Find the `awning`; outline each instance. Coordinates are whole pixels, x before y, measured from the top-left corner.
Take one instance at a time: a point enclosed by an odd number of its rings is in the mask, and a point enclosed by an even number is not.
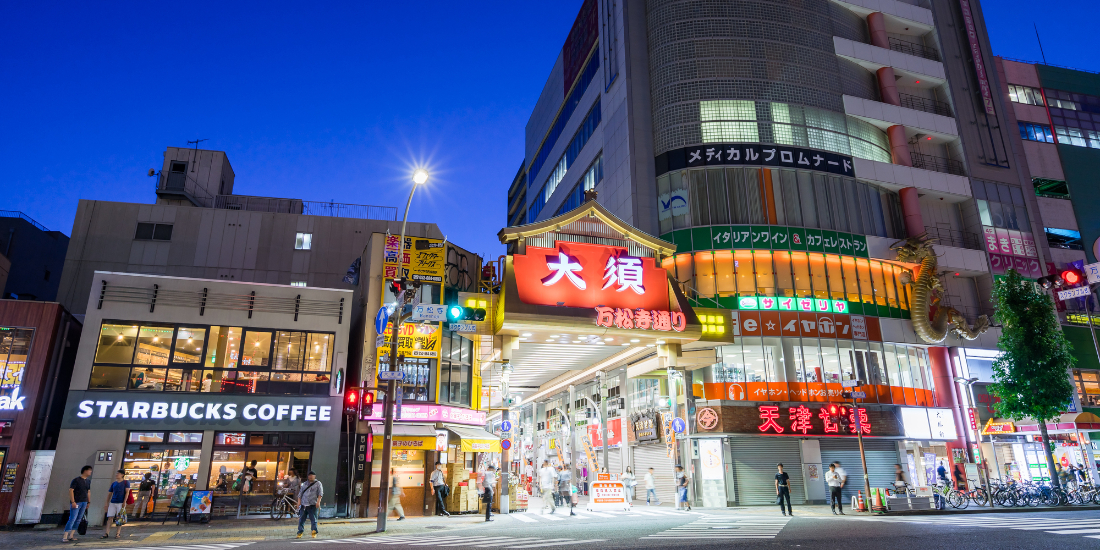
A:
[[[392,432],[391,450],[436,450],[436,431],[433,426],[426,425],[404,424],[394,424]],[[381,424],[371,424],[373,439],[373,449],[379,449],[383,447],[385,425]]]
[[[499,437],[479,428],[445,425],[446,428],[457,436],[460,440],[460,452],[489,452],[500,453],[502,450]]]
[[[1090,412],[1083,412],[1079,413],[1069,413],[1061,415],[1058,419],[1046,423],[1048,433],[1073,433],[1079,431],[1089,431],[1100,430],[1100,417]],[[1040,433],[1039,425],[1036,421],[1029,419],[1017,423],[1018,432],[1029,434],[1036,434]]]

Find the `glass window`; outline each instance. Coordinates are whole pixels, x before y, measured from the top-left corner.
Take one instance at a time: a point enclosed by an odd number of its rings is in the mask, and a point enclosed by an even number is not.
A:
[[[132,362],[138,334],[138,326],[110,324],[102,324],[95,362],[98,363],[130,364]]]
[[[168,443],[201,443],[203,434],[202,432],[170,432],[168,435]]]
[[[859,283],[856,274],[856,268],[855,259],[850,257],[840,257],[841,265],[843,273],[844,283],[845,297],[848,301],[857,303],[861,302],[860,296]]]
[[[776,277],[772,265],[772,253],[768,251],[755,251],[753,254],[755,262],[757,295],[766,296],[776,296]]]
[[[830,299],[839,300],[844,300],[846,296],[840,256],[831,254],[825,256],[826,269],[828,275],[829,295]]]
[[[875,300],[878,305],[883,306],[887,306],[886,297],[886,290],[881,263],[872,261],[870,264],[870,271],[872,278],[874,287]]]
[[[811,383],[820,383],[824,382],[824,371],[822,365],[822,359],[816,338],[801,338],[801,346],[796,345],[795,349],[800,352],[798,354],[804,364],[805,376],[805,381]]]
[[[302,370],[305,350],[307,346],[307,333],[303,332],[288,332],[280,331],[278,333],[275,349],[275,360],[273,370],[291,370],[295,371]]]
[[[894,308],[899,307],[894,278],[894,268],[889,264],[882,264],[881,272],[884,278],[884,286],[886,293],[886,298],[888,306]]]
[[[738,295],[743,296],[755,296],[757,292],[755,281],[753,254],[752,250],[734,250],[734,267],[736,274],[738,291]]]
[[[841,380],[857,380],[856,371],[852,346],[852,341],[848,340],[837,340],[838,352],[841,375]]]
[[[270,332],[249,331],[245,334],[241,356],[241,367],[265,367],[269,366],[270,352],[272,336]]]
[[[694,281],[694,269],[693,254],[678,254],[675,258],[675,271],[678,280]]]
[[[873,286],[871,280],[870,265],[867,259],[856,259],[857,271],[862,300],[866,304],[874,304]]]
[[[91,376],[89,382],[89,389],[124,389],[128,388],[130,367],[114,367],[97,365],[93,367]]]
[[[794,286],[791,268],[791,261],[790,252],[784,251],[777,251],[772,254],[774,262],[776,277],[776,296],[794,297]]]
[[[220,432],[215,434],[215,445],[244,445],[246,440],[246,433],[240,432]]]
[[[295,250],[311,250],[312,233],[300,233],[296,233],[295,242]]]
[[[138,335],[138,344],[133,363],[140,365],[168,365],[170,347],[174,331],[173,327],[163,327],[141,326]]]
[[[221,368],[232,369],[237,368],[239,353],[239,345],[242,331],[241,327],[222,327],[216,326],[210,328],[210,343],[208,347],[206,365],[212,368]]]
[[[176,338],[172,360],[175,363],[201,363],[202,359],[203,346],[207,329],[201,328],[181,327],[176,334]]]
[[[810,270],[814,297],[825,299],[829,298],[824,255],[819,253],[808,253]]]
[[[15,388],[21,385],[26,366],[27,358],[34,333],[34,329],[5,329],[0,330],[0,388]]]
[[[720,250],[713,253],[716,276],[717,293],[721,296],[727,296],[736,295],[736,288],[734,270],[733,264],[734,258],[733,252],[728,250]]]
[[[151,443],[160,443],[164,442],[165,432],[129,432],[128,437],[128,442]]]
[[[761,383],[766,382],[765,360],[761,337],[748,337],[743,339],[743,358],[745,365],[746,376],[747,382],[754,382]]]
[[[131,388],[136,390],[161,391],[165,390],[166,369],[155,369],[151,367],[134,367],[130,376]]]
[[[889,378],[883,356],[883,344],[876,342],[870,342],[866,344],[869,348],[867,357],[867,361],[871,384],[884,385],[889,385]]]
[[[821,355],[820,355],[826,383],[839,384],[841,379],[841,375],[840,358],[837,351],[835,339],[828,338],[824,338],[820,340]]]
[[[795,297],[808,297],[812,296],[809,262],[805,252],[791,252],[791,259],[794,277]]]
[[[191,391],[195,392],[200,391],[201,385],[202,373],[202,369],[168,369],[165,384],[165,391]]]
[[[713,269],[712,252],[696,252],[695,257],[696,276],[695,281],[696,289],[701,296],[712,297],[715,295],[715,281]]]
[[[334,339],[332,335],[327,334],[311,333],[309,339],[309,343],[306,356],[305,371],[312,371],[331,372],[331,359],[333,343]]]

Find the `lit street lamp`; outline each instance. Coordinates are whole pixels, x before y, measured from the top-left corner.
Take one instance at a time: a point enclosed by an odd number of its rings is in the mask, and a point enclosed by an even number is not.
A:
[[[387,384],[384,412],[384,436],[382,450],[382,458],[376,532],[384,532],[386,528],[390,475],[394,413],[396,398],[396,380],[390,379]],[[395,308],[391,333],[391,347],[389,357],[389,372],[397,371],[398,342],[400,326],[403,320],[404,306],[411,298],[410,287],[406,286],[406,292],[400,295]],[[428,181],[428,172],[423,169],[417,169],[413,175],[414,185],[410,193],[405,209],[398,248],[398,268],[399,270],[404,251],[404,240],[409,210],[412,198],[417,188]],[[396,277],[396,281],[402,277]]]

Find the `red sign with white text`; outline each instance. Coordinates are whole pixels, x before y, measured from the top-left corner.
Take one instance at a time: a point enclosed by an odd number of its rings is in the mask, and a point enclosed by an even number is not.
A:
[[[526,304],[589,308],[598,306],[662,311],[669,309],[668,279],[665,270],[657,266],[653,258],[631,256],[627,248],[558,241],[555,248],[527,247],[525,255],[513,255],[513,263],[519,297]]]

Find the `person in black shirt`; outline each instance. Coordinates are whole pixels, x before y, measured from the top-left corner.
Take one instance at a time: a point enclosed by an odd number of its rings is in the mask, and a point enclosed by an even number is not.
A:
[[[138,517],[139,519],[143,517],[148,505],[155,483],[150,472],[146,472],[139,485],[138,495],[131,515]]]
[[[784,467],[780,462],[777,466],[778,472],[775,476],[775,484],[777,495],[777,501],[785,517],[788,513],[793,517],[793,511],[791,508],[789,480],[789,475],[783,471]],[[786,508],[784,511],[784,499],[786,502]]]
[[[90,484],[88,479],[92,472],[92,468],[89,464],[81,468],[81,473],[79,477],[74,478],[71,482],[69,490],[70,500],[70,515],[65,527],[65,531],[63,537],[63,542],[76,541],[76,536],[78,527],[85,514],[87,508],[90,501]]]

